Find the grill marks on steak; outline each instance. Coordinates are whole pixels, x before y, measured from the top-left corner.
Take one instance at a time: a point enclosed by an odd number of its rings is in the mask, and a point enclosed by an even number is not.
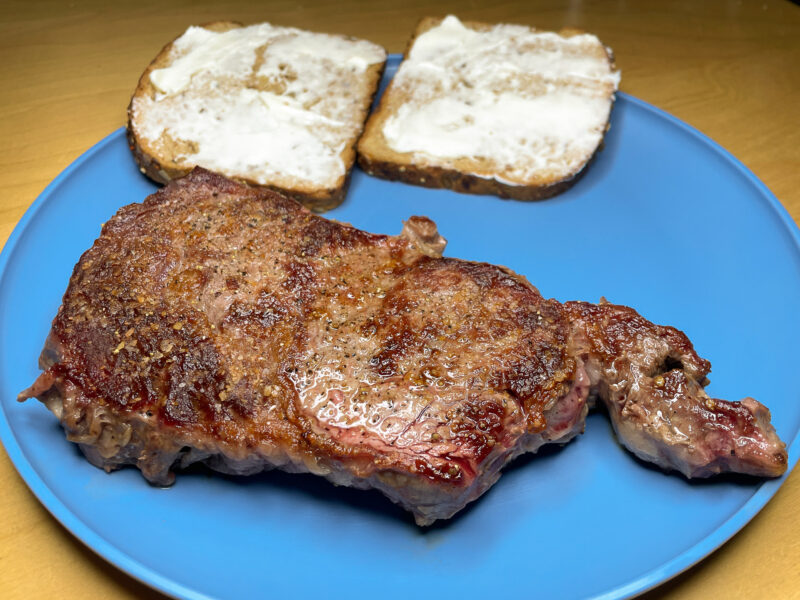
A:
[[[411,217],[398,237],[370,234],[317,216],[275,193],[253,190],[199,169],[140,203],[120,209],[76,266],[40,361],[45,372],[21,398],[37,396],[48,405],[93,463],[108,469],[134,463],[152,483],[171,483],[171,469],[201,460],[224,472],[251,473],[274,466],[320,474],[339,484],[378,488],[411,511],[421,525],[450,516],[491,486],[508,459],[552,441],[565,442],[582,430],[589,395],[603,397],[624,442],[642,457],[695,476],[726,469],[777,475],[783,450],[764,408],[748,398],[742,405],[707,400],[700,387],[709,368],[678,330],[654,326],[626,307],[547,301],[525,279],[500,267],[440,257],[445,244],[428,218]],[[668,428],[691,424],[687,442]],[[743,438],[761,440],[760,460]]]

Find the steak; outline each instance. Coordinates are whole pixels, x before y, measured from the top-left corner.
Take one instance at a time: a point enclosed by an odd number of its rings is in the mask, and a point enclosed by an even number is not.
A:
[[[491,487],[508,461],[549,443],[565,443],[582,431],[588,409],[598,397],[605,403],[621,442],[641,458],[696,478],[731,470],[759,476],[778,476],[786,470],[787,455],[764,406],[749,397],[740,403],[709,398],[703,390],[710,367],[680,330],[651,324],[632,309],[607,303],[559,302],[545,298],[524,278],[503,267],[442,257],[445,242],[430,219],[411,216],[399,236],[375,235],[316,215],[275,192],[252,189],[197,168],[138,204],[127,205],[105,224],[99,237],[76,265],[40,359],[41,375],[19,398],[37,397],[60,419],[69,440],[78,444],[91,463],[109,471],[131,463],[154,485],[171,485],[174,470],[200,461],[224,473],[251,474],[272,467],[321,475],[336,484],[378,489],[411,512],[420,526],[451,516]]]

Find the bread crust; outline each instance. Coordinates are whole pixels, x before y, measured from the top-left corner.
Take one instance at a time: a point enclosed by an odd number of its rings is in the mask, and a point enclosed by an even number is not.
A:
[[[358,162],[360,167],[369,174],[382,178],[430,188],[443,188],[462,193],[495,195],[502,198],[529,201],[543,200],[562,193],[574,185],[586,172],[604,146],[604,138],[610,128],[610,117],[613,112],[615,98],[612,93],[608,120],[605,124],[603,137],[591,157],[575,171],[559,179],[541,182],[534,185],[518,185],[506,183],[492,177],[484,177],[453,168],[415,164],[412,153],[402,153],[389,149],[382,132],[384,124],[391,114],[389,106],[393,87],[391,82],[367,122],[358,145]],[[404,51],[403,60],[407,59],[416,39],[425,32],[437,26],[443,21],[443,17],[424,17],[419,22]],[[479,32],[493,29],[494,24],[471,21],[462,21],[463,25]],[[576,28],[563,28],[558,33],[563,36],[570,37],[587,33]],[[611,69],[616,70],[613,53],[610,48],[603,46]]]
[[[163,184],[188,175],[196,165],[180,165],[165,157],[160,157],[158,152],[137,132],[133,122],[133,105],[136,98],[153,95],[154,87],[150,80],[150,73],[169,64],[168,58],[173,45],[180,35],[165,45],[147,67],[140,77],[136,88],[127,107],[127,120],[126,135],[129,147],[140,171],[149,178],[158,183]],[[337,185],[330,188],[318,188],[299,186],[290,188],[277,185],[264,184],[245,177],[239,177],[223,173],[226,177],[255,188],[269,189],[290,196],[316,212],[323,212],[334,208],[342,203],[345,197],[353,167],[356,161],[356,147],[360,134],[342,150],[340,156],[345,166],[345,172],[337,181]],[[368,80],[367,85],[371,90],[369,101],[365,106],[362,121],[366,119],[367,114],[376,93],[385,68],[385,61],[367,67]],[[198,25],[211,31],[222,32],[245,26],[241,23],[234,21],[216,21]]]
[[[485,178],[453,169],[431,166],[421,166],[413,164],[400,164],[368,157],[359,153],[359,166],[370,175],[385,179],[438,189],[450,189],[457,192],[481,195],[494,195],[501,198],[528,201],[542,200],[564,192],[581,178],[587,169],[588,163],[569,178],[538,186],[527,186],[506,184],[492,178]],[[595,153],[589,162],[594,160]]]

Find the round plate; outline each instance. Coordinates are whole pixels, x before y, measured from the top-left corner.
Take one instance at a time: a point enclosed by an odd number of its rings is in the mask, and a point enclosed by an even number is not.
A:
[[[156,187],[138,172],[120,129],[92,148],[59,176],[26,213],[4,247],[0,267],[0,437],[21,476],[51,513],[90,548],[126,572],[167,594],[185,598],[310,597],[351,597],[354,590],[387,600],[408,597],[409,586],[429,597],[505,597],[620,598],[646,590],[686,569],[732,536],[767,502],[783,481],[726,476],[710,481],[693,481],[646,466],[619,447],[604,414],[589,415],[585,434],[563,448],[516,461],[488,493],[450,521],[423,530],[378,493],[337,488],[316,477],[273,472],[247,478],[212,475],[200,468],[180,475],[172,489],[151,488],[134,468],[108,475],[90,465],[64,436],[54,417],[36,402],[16,404],[15,396],[38,376],[36,361],[74,265],[118,207],[140,201]],[[544,202],[526,203],[420,188],[371,178],[356,169],[346,202],[328,215],[374,232],[399,233],[402,220],[415,213],[432,217],[449,240],[448,255],[503,264],[526,276],[547,296],[629,304],[652,321],[682,328],[714,366],[710,394],[735,400],[749,394],[770,407],[778,433],[788,442],[796,441],[800,427],[798,392],[785,385],[785,374],[794,372],[800,301],[800,258],[798,228],[770,192],[732,156],[689,126],[638,100],[619,93],[605,147],[584,178],[568,192]],[[797,443],[790,444],[790,467],[798,460]],[[399,61],[393,56],[386,73],[391,76]]]

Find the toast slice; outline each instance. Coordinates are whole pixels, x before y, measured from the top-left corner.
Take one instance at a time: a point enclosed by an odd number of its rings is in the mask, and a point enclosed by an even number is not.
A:
[[[246,27],[234,22],[218,22],[189,29],[160,52],[141,76],[128,108],[128,141],[142,172],[162,184],[187,174],[197,165],[251,185],[267,187],[291,195],[315,211],[331,209],[343,200],[351,168],[355,161],[355,147],[385,65],[386,53],[382,47],[367,41],[276,26],[265,23]]]
[[[526,200],[543,199],[567,189],[579,178],[603,141],[620,77],[611,52],[595,36],[574,30],[547,33],[519,25],[493,25],[461,21],[450,15],[444,19],[426,18],[420,23],[408,47],[405,58],[375,111],[370,117],[358,145],[359,163],[371,175],[431,187]]]

